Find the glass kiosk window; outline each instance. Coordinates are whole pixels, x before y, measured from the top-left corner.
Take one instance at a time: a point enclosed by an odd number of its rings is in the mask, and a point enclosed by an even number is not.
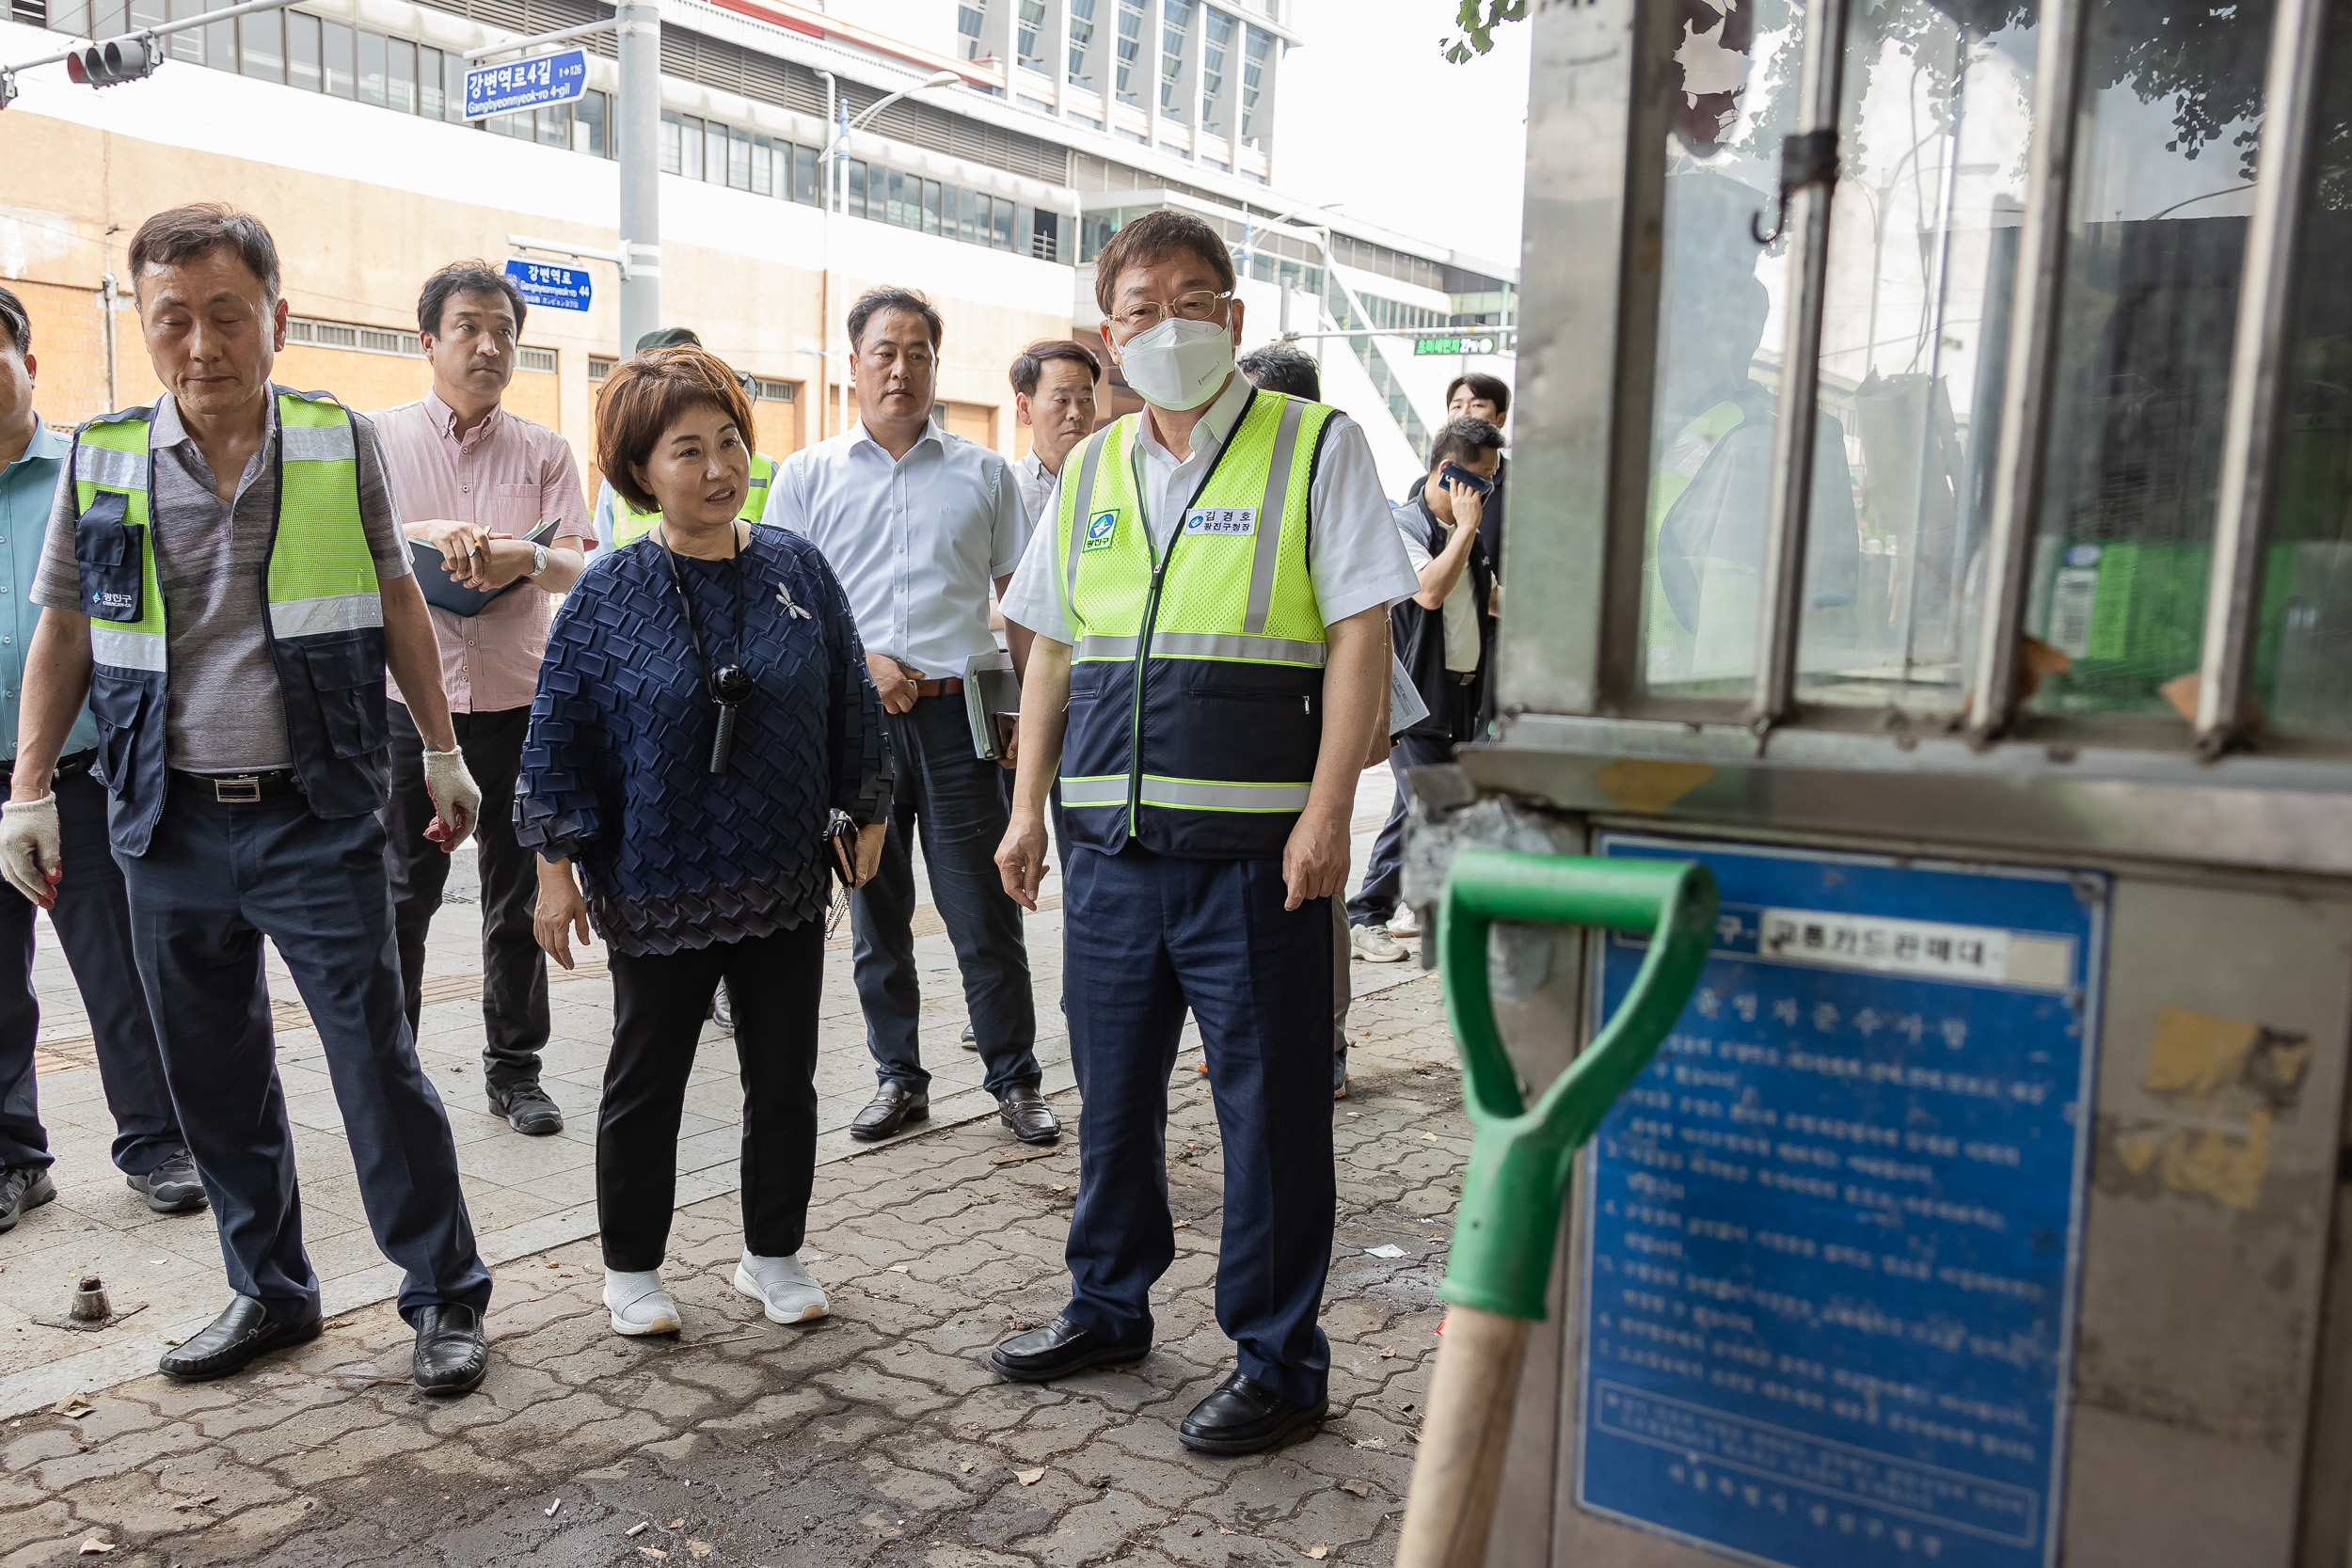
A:
[[[2065,660],[2030,701],[2036,711],[2065,714],[2171,713],[2164,687],[2200,669],[2239,295],[2252,198],[2269,30],[2194,9],[2179,15],[2160,0],[2112,0],[2090,8],[2066,264],[2058,303],[2061,329],[2041,513],[2036,525],[2025,627]]]

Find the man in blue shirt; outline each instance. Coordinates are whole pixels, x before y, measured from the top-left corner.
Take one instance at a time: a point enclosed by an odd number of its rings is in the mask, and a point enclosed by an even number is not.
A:
[[[206,1199],[162,1076],[157,1043],[134,964],[126,886],[107,842],[105,794],[88,772],[98,738],[87,708],[73,725],[56,775],[63,855],[76,874],[61,883],[52,918],[87,1009],[103,1091],[119,1130],[111,1152],[129,1183],[157,1213],[189,1212],[205,1207]],[[12,767],[24,659],[40,611],[28,592],[38,566],[60,467],[72,449],[72,436],[46,426],[32,408],[36,362],[27,314],[15,293],[0,287],[0,744]],[[0,1232],[56,1196],[46,1132],[39,1117],[34,1055],[40,1015],[31,979],[35,935],[35,907],[12,887],[0,887]]]

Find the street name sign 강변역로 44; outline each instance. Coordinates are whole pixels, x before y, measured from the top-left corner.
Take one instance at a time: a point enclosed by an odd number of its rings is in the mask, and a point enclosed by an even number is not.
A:
[[[585,49],[576,48],[520,60],[470,68],[466,74],[464,115],[469,120],[579,100],[586,91],[587,57]]]
[[[593,302],[593,277],[587,269],[508,257],[501,270],[514,282],[529,307],[580,311],[589,309]]]

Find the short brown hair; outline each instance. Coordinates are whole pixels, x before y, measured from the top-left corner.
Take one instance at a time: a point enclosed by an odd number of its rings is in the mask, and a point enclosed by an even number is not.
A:
[[[1095,259],[1095,290],[1098,308],[1107,316],[1111,311],[1119,275],[1129,266],[1148,266],[1181,253],[1191,253],[1209,264],[1222,290],[1233,291],[1238,280],[1227,244],[1218,232],[1197,215],[1170,209],[1159,209],[1123,226],[1113,234]]]
[[[280,294],[281,277],[278,253],[268,230],[258,218],[222,203],[196,203],[169,209],[152,215],[140,226],[131,245],[128,261],[135,301],[144,272],[149,265],[174,266],[224,248],[232,251],[262,284],[265,302],[274,305]]]
[[[1045,364],[1055,360],[1065,360],[1081,366],[1092,381],[1100,382],[1102,374],[1100,361],[1093,352],[1077,341],[1066,340],[1041,340],[1030,344],[1017,356],[1009,370],[1009,378],[1013,390],[1022,395],[1034,395]]]
[[[679,347],[650,351],[616,365],[598,396],[596,408],[596,464],[606,480],[632,509],[642,512],[659,510],[659,502],[636,481],[634,467],[648,460],[665,430],[685,411],[703,404],[716,405],[737,425],[748,446],[756,436],[753,408],[739,383],[724,364],[702,348]]]

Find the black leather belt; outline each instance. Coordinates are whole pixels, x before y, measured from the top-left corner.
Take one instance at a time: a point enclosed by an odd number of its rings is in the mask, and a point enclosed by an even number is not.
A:
[[[1445,672],[1445,677],[1450,683],[1464,686],[1474,685],[1478,678],[1480,673],[1474,670],[1468,672],[1458,672],[1451,671]]]
[[[218,803],[232,804],[260,803],[300,794],[297,779],[293,768],[215,776],[172,769],[174,779]]]
[[[59,757],[54,768],[54,776],[73,776],[87,772],[93,763],[97,754],[95,749],[88,749]],[[12,778],[14,758],[0,760],[0,777]]]

